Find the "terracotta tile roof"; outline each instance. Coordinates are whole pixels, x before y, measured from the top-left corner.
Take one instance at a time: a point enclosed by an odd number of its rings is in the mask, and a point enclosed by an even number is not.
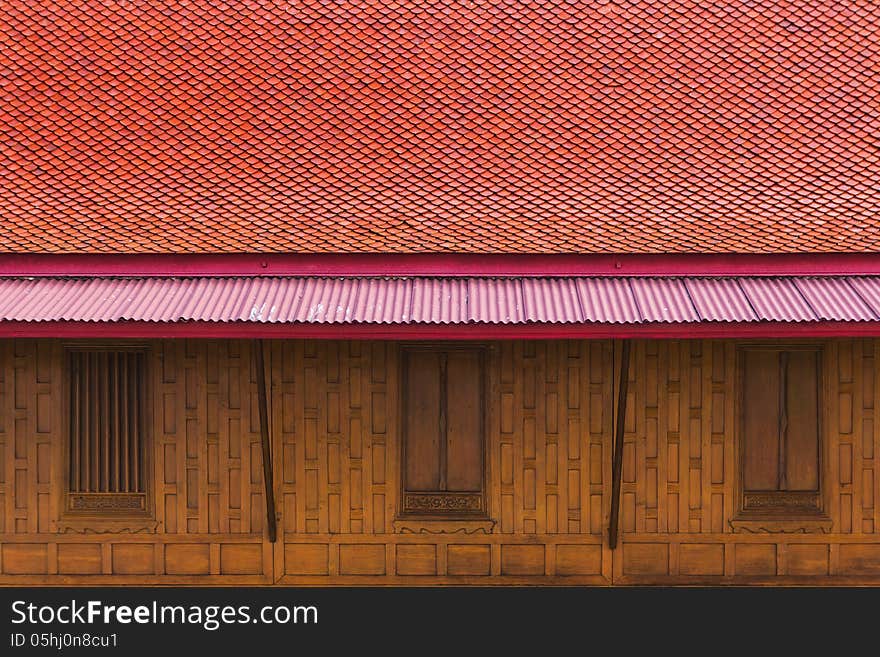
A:
[[[712,3],[693,0],[469,0],[342,0],[109,2],[94,0],[10,0],[0,5],[0,251],[23,252],[768,252],[880,251],[880,5],[872,0],[732,0]]]

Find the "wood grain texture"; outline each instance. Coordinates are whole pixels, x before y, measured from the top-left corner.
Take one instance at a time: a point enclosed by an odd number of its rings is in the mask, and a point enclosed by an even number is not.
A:
[[[632,491],[638,504],[623,509],[624,544],[621,556],[614,555],[614,583],[624,584],[724,583],[879,583],[871,566],[880,538],[875,533],[877,483],[875,475],[878,432],[873,413],[878,404],[876,350],[877,340],[830,340],[824,343],[819,402],[824,420],[819,429],[823,505],[830,518],[827,524],[778,521],[737,527],[734,522],[738,510],[737,413],[737,344],[732,341],[650,341],[638,343],[634,407],[637,432],[630,439],[635,443],[633,473],[624,477],[624,492]],[[758,460],[748,476],[775,484],[778,470],[778,449]],[[817,473],[814,467],[798,467],[796,459],[787,476],[795,488],[813,487]],[[801,389],[814,367],[806,355],[790,367],[796,380],[791,388]],[[776,395],[761,399],[759,386],[753,388],[755,403],[778,404]],[[812,442],[802,427],[793,427],[800,437]],[[799,396],[790,391],[789,405]],[[771,464],[765,475],[758,467]]]
[[[61,522],[59,483],[64,475],[63,344],[52,340],[0,340],[0,583],[217,584],[633,584],[755,583],[760,584],[880,584],[880,472],[876,471],[880,450],[878,340],[827,340],[822,371],[822,454],[823,500],[831,526],[791,532],[787,526],[736,528],[731,523],[737,511],[736,344],[730,341],[634,341],[625,430],[621,495],[621,544],[612,554],[604,539],[609,513],[611,424],[614,408],[612,343],[604,341],[516,341],[490,344],[487,357],[488,428],[486,474],[488,523],[397,523],[401,474],[400,344],[392,342],[268,341],[266,362],[279,540],[274,546],[267,542],[255,370],[248,342],[218,340],[169,340],[149,343],[153,414],[151,483],[155,506],[155,526],[70,528]]]

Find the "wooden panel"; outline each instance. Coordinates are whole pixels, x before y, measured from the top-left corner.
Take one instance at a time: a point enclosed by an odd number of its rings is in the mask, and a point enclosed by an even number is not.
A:
[[[220,544],[220,573],[230,575],[253,575],[262,573],[262,546],[258,544]]]
[[[119,543],[111,545],[111,553],[112,573],[118,575],[138,575],[153,574],[155,569],[154,560],[154,544],[133,544]]]
[[[779,354],[773,350],[745,350],[743,358],[743,443],[743,485],[746,490],[765,491],[777,490],[779,482],[779,420],[780,408],[778,392],[781,384],[779,376]]]
[[[787,575],[827,575],[829,567],[829,545],[809,544],[793,544],[787,546],[786,551]]]
[[[842,544],[839,549],[839,569],[841,574],[864,575],[880,575],[880,545],[874,544]]]
[[[22,543],[18,544],[3,544],[0,553],[2,557],[2,573],[11,575],[34,574],[44,574],[48,572],[48,552],[46,544],[35,544]]]
[[[441,470],[440,453],[442,440],[440,418],[442,393],[441,389],[440,356],[438,352],[416,350],[407,354],[406,405],[405,413],[406,459],[406,489],[414,491],[434,491],[441,490]]]
[[[483,436],[481,354],[475,351],[452,351],[448,353],[447,391],[448,423],[446,456],[447,472],[446,488],[450,491],[482,491],[482,479],[483,463],[482,448]]]
[[[87,575],[102,574],[102,547],[98,544],[59,544],[57,548],[58,574]]]
[[[776,546],[771,544],[735,544],[735,574],[745,576],[758,576],[775,575],[777,567],[777,555]]]
[[[167,544],[165,548],[165,573],[175,575],[205,575],[210,573],[210,546],[206,544]]]
[[[556,545],[556,574],[561,576],[584,575],[601,575],[602,569],[602,550],[600,545]]]
[[[501,545],[501,575],[543,575],[545,571],[545,545]]]
[[[386,549],[384,545],[365,545],[350,544],[339,546],[339,572],[343,575],[383,575],[386,571],[386,564],[385,555]]]
[[[473,575],[477,576],[490,574],[490,545],[458,545],[452,544],[447,547],[447,574],[452,575]]]
[[[622,546],[623,558],[622,568],[625,575],[664,575],[668,574],[669,554],[669,546],[665,544],[638,544],[633,543]]]
[[[436,545],[398,545],[396,549],[396,571],[398,575],[435,575],[437,572],[437,550]]]
[[[679,547],[679,575],[722,575],[724,571],[724,546],[717,544],[684,544]]]
[[[819,489],[819,419],[817,394],[818,386],[818,353],[811,351],[793,351],[788,353],[787,395],[786,466],[786,490],[814,491]]]
[[[284,562],[285,572],[294,575],[325,575],[329,573],[328,546],[320,544],[306,544],[288,543],[284,549]]]
[[[52,532],[57,516],[57,501],[54,470],[59,461],[56,452],[61,425],[60,354],[58,342],[43,340],[2,340],[0,346],[0,452],[3,460],[0,464],[0,531],[21,536]]]

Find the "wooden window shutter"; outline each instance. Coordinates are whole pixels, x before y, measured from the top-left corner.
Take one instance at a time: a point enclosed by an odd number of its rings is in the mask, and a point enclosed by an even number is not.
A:
[[[403,514],[434,515],[447,516],[485,514],[484,458],[485,424],[485,349],[480,347],[437,347],[413,346],[403,348],[402,404],[403,454]]]
[[[68,443],[67,512],[135,515],[147,513],[148,474],[149,470],[146,352],[138,349],[112,350],[83,348],[67,350],[68,391]]]
[[[820,439],[821,417],[821,350],[816,347],[757,347],[743,349],[741,355],[741,414],[742,510],[760,512],[817,511],[821,510],[821,448]]]

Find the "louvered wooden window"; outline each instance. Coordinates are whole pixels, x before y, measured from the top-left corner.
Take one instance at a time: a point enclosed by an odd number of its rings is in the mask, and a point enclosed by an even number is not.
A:
[[[72,349],[67,351],[68,389],[68,433],[67,512],[89,514],[134,515],[146,514],[148,510],[148,432],[146,360],[145,349]]]
[[[821,349],[815,346],[797,345],[793,346],[750,346],[740,349],[740,403],[741,511],[748,514],[796,515],[820,513],[822,509],[821,480],[821,408]]]
[[[485,487],[485,349],[477,346],[460,346],[438,347],[417,345],[404,346],[402,356],[402,426],[403,432],[402,515],[451,517],[462,516],[484,516],[486,512]]]

